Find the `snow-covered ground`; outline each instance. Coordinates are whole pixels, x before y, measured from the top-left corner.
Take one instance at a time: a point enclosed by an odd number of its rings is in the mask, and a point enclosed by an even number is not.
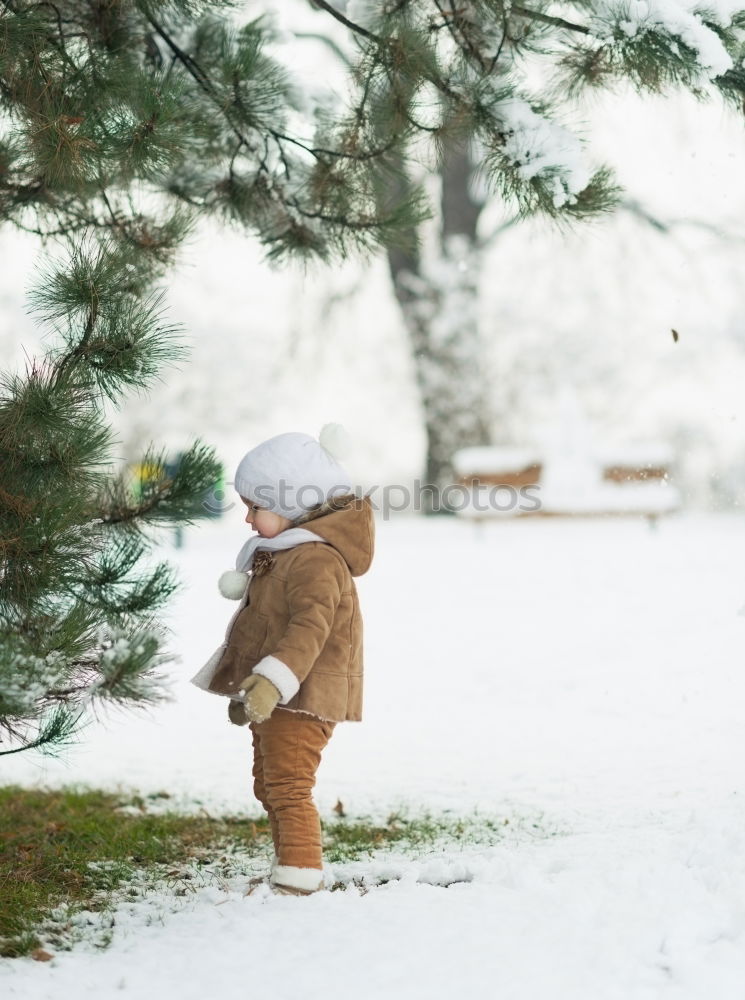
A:
[[[244,898],[240,879],[196,892],[178,911],[150,923],[122,915],[106,952],[81,945],[45,964],[25,960],[7,961],[0,973],[0,990],[5,996],[70,1000],[91,995],[188,1000],[212,996],[315,1000],[335,992],[366,998],[499,997],[503,1000],[647,1000],[654,998],[740,1000],[745,996],[745,795],[743,788],[745,589],[745,518],[686,515],[663,520],[655,531],[641,520],[532,520],[486,523],[401,517],[378,523],[377,557],[369,574],[357,581],[365,617],[366,702],[364,723],[339,725],[320,768],[316,800],[326,816],[340,798],[349,814],[385,815],[402,806],[509,818],[504,839],[489,847],[467,842],[433,854],[390,861],[398,878],[362,894],[355,888],[298,900],[259,892]],[[117,715],[92,728],[63,762],[6,757],[2,780],[34,784],[77,782],[172,793],[183,806],[252,812],[248,734],[227,724],[224,701],[193,688],[187,680],[217,644],[232,607],[216,594],[215,579],[231,562],[244,534],[234,512],[225,521],[189,531],[185,548],[174,555],[186,582],[172,618],[181,655],[174,702],[145,716]],[[355,869],[374,880],[382,860]]]

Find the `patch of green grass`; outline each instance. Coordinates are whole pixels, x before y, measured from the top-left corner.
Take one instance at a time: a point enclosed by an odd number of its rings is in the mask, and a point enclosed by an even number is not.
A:
[[[465,842],[485,844],[495,843],[503,837],[505,827],[509,821],[477,816],[462,817],[425,813],[412,816],[397,812],[391,814],[384,823],[379,823],[364,818],[344,819],[324,823],[324,858],[331,863],[359,860],[383,849],[397,846],[402,848],[419,850]]]
[[[82,939],[100,948],[110,944],[115,909],[147,900],[167,910],[181,907],[178,898],[207,885],[240,890],[256,860],[259,871],[272,848],[268,820],[229,816],[189,815],[169,810],[168,793],[123,798],[120,794],[74,787],[49,791],[0,786],[0,957],[32,956],[40,947],[63,951]],[[339,816],[323,823],[325,861],[332,863],[359,862],[387,852],[415,855],[499,843],[507,836],[550,837],[542,818],[535,819],[420,812],[411,815],[400,809],[384,819]]]
[[[242,849],[254,853],[262,849],[269,839],[268,822],[247,819],[181,815],[166,812],[133,814],[133,805],[145,806],[145,801],[125,803],[129,808],[122,812],[122,796],[99,791],[68,788],[57,791],[40,791],[8,786],[0,788],[0,955],[8,957],[28,954],[41,945],[37,930],[49,913],[60,908],[68,913],[104,908],[111,893],[136,876],[141,884],[144,872],[162,880],[166,869],[221,849]]]

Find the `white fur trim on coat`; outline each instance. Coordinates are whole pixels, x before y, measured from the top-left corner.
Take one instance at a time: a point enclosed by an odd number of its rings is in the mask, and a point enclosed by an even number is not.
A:
[[[200,670],[191,678],[191,682],[202,689],[209,692],[209,688],[210,683],[216,672],[220,661],[225,651],[227,644],[223,643],[212,655]]]
[[[303,868],[292,866],[275,865],[272,869],[271,879],[275,884],[282,885],[301,890],[314,891],[324,886],[324,874],[322,870],[310,868]]]
[[[234,570],[228,570],[221,575],[218,582],[218,588],[223,597],[232,600],[240,600],[245,594],[249,579],[248,574]]]
[[[288,666],[277,658],[271,655],[267,655],[254,666],[252,673],[261,675],[270,681],[280,693],[279,705],[286,704],[298,692],[300,684],[296,676]]]
[[[238,617],[247,604],[248,596],[247,590],[226,627],[225,639],[204,665],[191,680],[192,683],[209,693],[222,697],[232,697],[228,695],[224,695],[220,692],[211,691],[210,684],[219,666],[222,656],[225,652],[232,629]]]

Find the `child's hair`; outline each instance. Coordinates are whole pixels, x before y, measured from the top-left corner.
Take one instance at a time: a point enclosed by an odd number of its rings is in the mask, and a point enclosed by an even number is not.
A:
[[[327,513],[344,508],[353,500],[358,498],[354,492],[340,495],[335,495],[320,503],[312,505],[303,515],[293,521],[293,525],[298,525],[312,519],[320,512]]]

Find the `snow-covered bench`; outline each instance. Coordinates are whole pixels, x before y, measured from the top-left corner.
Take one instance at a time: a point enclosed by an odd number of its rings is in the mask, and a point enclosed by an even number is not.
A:
[[[533,514],[561,516],[582,515],[644,515],[652,519],[680,508],[680,493],[670,482],[673,455],[667,446],[651,442],[625,449],[549,452],[541,454],[534,450],[508,447],[476,447],[461,449],[452,457],[458,485],[467,491],[457,513],[467,517],[522,516]]]

